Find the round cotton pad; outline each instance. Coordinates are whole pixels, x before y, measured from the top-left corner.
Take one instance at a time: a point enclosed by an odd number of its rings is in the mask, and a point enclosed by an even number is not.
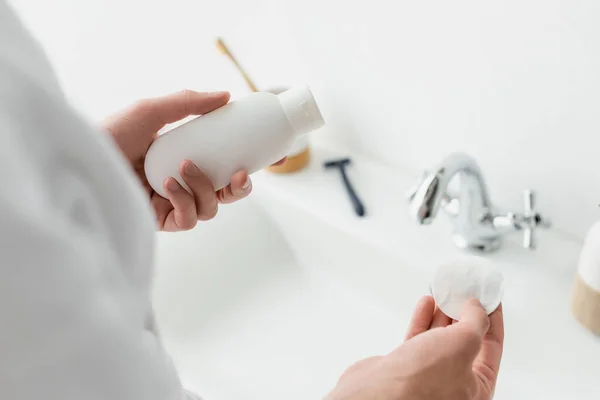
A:
[[[503,296],[503,275],[495,269],[489,261],[481,257],[470,256],[453,260],[442,265],[435,271],[431,286],[432,294],[437,305],[442,312],[452,319],[458,320],[462,309],[465,303],[472,298],[478,299],[488,314],[492,313],[499,306]]]

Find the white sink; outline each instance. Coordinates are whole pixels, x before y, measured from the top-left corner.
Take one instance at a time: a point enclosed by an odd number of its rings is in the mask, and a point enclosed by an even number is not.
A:
[[[364,357],[386,353],[401,343],[412,309],[420,296],[428,293],[430,275],[437,261],[456,255],[445,223],[420,229],[405,217],[399,194],[385,187],[389,200],[376,188],[390,181],[379,169],[370,176],[366,161],[355,181],[367,205],[368,219],[354,218],[334,175],[322,179],[318,166],[294,177],[255,176],[255,196],[237,204],[222,207],[217,218],[185,234],[159,234],[154,302],[164,342],[173,357],[185,385],[209,400],[301,400],[323,398],[346,367]],[[600,368],[600,340],[581,328],[568,311],[571,278],[578,247],[551,237],[541,237],[538,253],[524,252],[508,243],[503,251],[490,256],[503,271],[506,282],[505,302],[506,340],[502,369],[495,398],[501,400],[532,399],[599,399],[600,390],[597,378]],[[394,175],[402,187],[406,182]],[[570,259],[573,265],[561,268]],[[303,188],[293,193],[292,186]],[[314,184],[308,189],[305,180]],[[323,204],[332,206],[316,210]]]
[[[398,268],[397,260],[359,243],[354,239],[333,232],[328,242],[315,243],[314,232],[298,232],[306,236],[306,245],[315,246],[313,254],[297,258],[274,222],[251,200],[223,208],[217,219],[191,232],[174,235],[160,235],[155,305],[163,337],[187,385],[208,399],[232,400],[301,399],[319,399],[330,389],[345,367],[363,357],[386,352],[401,342],[412,307],[419,297],[427,292],[429,282],[423,274],[407,271],[401,282],[382,282],[395,290],[395,301],[407,305],[399,312],[387,308],[376,295],[351,287],[352,280],[361,280],[366,287],[370,283],[357,273],[377,263],[377,269]],[[340,279],[336,274],[344,270],[347,279]],[[302,261],[309,258],[318,259],[309,264]]]

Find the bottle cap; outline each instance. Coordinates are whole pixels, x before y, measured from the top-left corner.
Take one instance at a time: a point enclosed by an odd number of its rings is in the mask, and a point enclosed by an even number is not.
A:
[[[291,88],[281,93],[277,96],[289,122],[295,131],[297,135],[305,134],[319,128],[325,124],[324,120],[316,102],[308,86],[301,86]]]

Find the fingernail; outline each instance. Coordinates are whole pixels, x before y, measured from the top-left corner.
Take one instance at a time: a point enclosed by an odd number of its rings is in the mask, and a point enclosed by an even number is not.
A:
[[[176,180],[172,178],[171,178],[167,180],[167,188],[172,191],[176,191],[180,189],[180,186]]]
[[[201,173],[201,171],[193,162],[189,161],[185,164],[184,171],[187,175],[192,176],[199,176]]]
[[[242,190],[247,191],[249,189],[251,185],[251,181],[249,177],[247,177],[246,180],[242,186]]]

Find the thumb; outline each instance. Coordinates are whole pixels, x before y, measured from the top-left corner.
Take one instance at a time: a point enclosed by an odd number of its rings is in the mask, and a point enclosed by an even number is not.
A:
[[[198,92],[186,89],[164,96],[146,99],[138,101],[133,107],[126,112],[127,119],[135,122],[151,131],[157,131],[167,124],[176,122],[191,115],[201,115],[212,111],[226,104],[230,98],[229,92]]]
[[[474,299],[470,299],[463,307],[459,321],[464,327],[470,329],[483,339],[490,326],[490,320],[485,310],[478,300]]]
[[[457,335],[463,350],[466,350],[469,354],[474,359],[479,352],[485,336],[490,326],[490,320],[485,310],[482,306],[479,301],[475,299],[470,299],[463,307],[459,321],[448,327],[454,330]]]
[[[161,121],[164,125],[170,123],[176,122],[190,115],[199,115],[207,113],[226,104],[230,98],[229,92],[198,92],[187,89],[154,99],[154,110]]]

